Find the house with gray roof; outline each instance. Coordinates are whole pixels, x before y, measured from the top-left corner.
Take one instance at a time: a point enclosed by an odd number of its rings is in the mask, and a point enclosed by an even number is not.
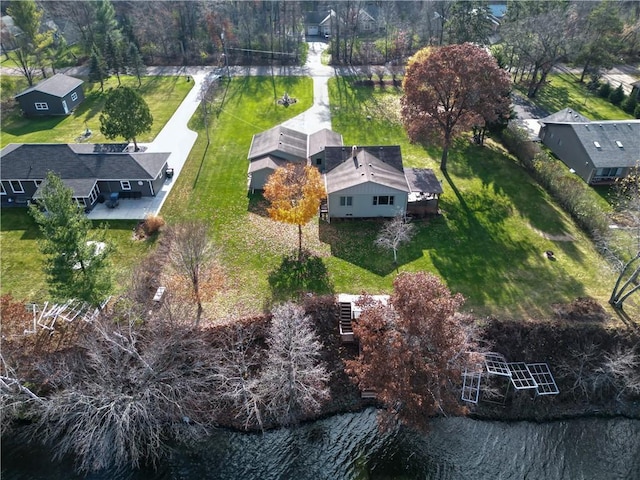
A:
[[[90,209],[113,192],[118,192],[121,198],[138,198],[156,195],[164,183],[170,153],[126,152],[127,144],[9,144],[0,153],[0,201],[3,206],[24,205],[39,197],[44,182],[48,173],[52,172],[60,176],[64,184],[73,190],[73,198],[86,209]]]
[[[306,155],[300,154],[303,134],[281,126],[254,135],[249,154],[249,187],[251,191],[261,190],[274,170],[292,161],[316,166],[323,175],[328,198],[321,211],[326,218],[354,218],[391,217],[409,212],[418,216],[438,212],[438,200],[443,188],[431,169],[404,169],[400,146],[381,146],[345,147],[341,135],[326,128],[307,136]]]
[[[402,167],[400,146],[378,146],[356,147],[350,148],[338,147],[326,147],[327,171],[325,175],[325,184],[327,195],[328,218],[369,217],[391,217],[405,213],[410,189]]]
[[[56,74],[21,92],[14,97],[19,103],[24,115],[29,116],[58,115],[69,115],[84,99],[83,84],[82,80],[62,74]]]
[[[640,164],[640,120],[581,121],[586,117],[576,117],[565,118],[560,117],[555,119],[549,117],[540,120],[542,127],[540,131],[541,140],[570,170],[578,175],[591,185],[611,184],[619,178],[623,178],[629,174],[630,170]]]
[[[324,166],[324,150],[327,145],[342,145],[342,135],[327,129],[321,130],[310,135],[279,125],[273,128],[253,136],[248,156],[249,162],[249,187],[251,191],[262,190],[268,178],[275,169],[283,166],[289,162],[306,163],[310,162],[323,172]]]

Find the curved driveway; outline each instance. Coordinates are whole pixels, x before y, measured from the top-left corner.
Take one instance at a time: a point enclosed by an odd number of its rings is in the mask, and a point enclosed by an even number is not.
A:
[[[200,104],[199,98],[200,88],[207,75],[221,75],[226,73],[226,69],[215,67],[149,67],[148,75],[183,75],[193,81],[193,87],[187,95],[174,114],[152,142],[148,144],[139,144],[149,152],[170,152],[169,166],[174,169],[174,178],[166,180],[162,188],[155,197],[150,197],[134,200],[121,200],[118,208],[110,209],[103,204],[98,204],[87,216],[93,220],[125,219],[142,220],[148,215],[158,213],[171,190],[176,179],[179,175],[197,138],[197,133],[188,128],[188,123]],[[333,68],[322,65],[321,60],[322,53],[327,45],[321,42],[310,42],[307,62],[304,67],[233,67],[228,70],[231,76],[265,75],[286,76],[312,76],[314,86],[314,104],[310,109],[285,122],[285,126],[307,133],[312,133],[324,128],[331,128],[328,89],[328,79],[337,73]],[[75,67],[64,72],[72,75],[81,73]]]

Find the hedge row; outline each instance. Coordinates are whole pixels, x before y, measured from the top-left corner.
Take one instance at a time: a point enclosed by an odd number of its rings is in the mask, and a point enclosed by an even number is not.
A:
[[[559,161],[554,158],[542,149],[539,144],[532,142],[525,131],[519,127],[512,124],[501,133],[502,141],[505,146],[533,176],[572,217],[582,229],[593,238],[601,237],[607,233],[609,224],[607,215],[593,199],[593,193],[588,185],[584,181],[561,166]]]
[[[624,91],[621,83],[615,90],[609,82],[601,83],[597,82],[591,84],[589,88],[595,91],[599,97],[607,100],[613,104],[623,109],[627,113],[635,116],[635,118],[640,118],[640,106],[636,94],[627,96]]]

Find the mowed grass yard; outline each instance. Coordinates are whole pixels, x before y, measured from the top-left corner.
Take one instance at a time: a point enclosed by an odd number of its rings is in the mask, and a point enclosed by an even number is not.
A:
[[[354,86],[348,78],[331,79],[330,90],[333,129],[343,134],[346,145],[401,144],[406,166],[433,168],[442,180],[445,192],[441,200],[442,216],[426,220],[415,220],[419,232],[411,243],[400,248],[398,270],[393,265],[392,254],[373,245],[381,224],[379,220],[321,222],[316,219],[304,228],[304,247],[322,258],[328,270],[333,292],[390,292],[397,271],[430,271],[442,277],[452,290],[463,293],[467,299],[466,308],[482,315],[522,318],[550,318],[555,303],[569,302],[579,296],[593,296],[605,305],[614,277],[587,238],[552,200],[500,146],[490,141],[485,147],[476,147],[466,138],[459,140],[451,152],[449,176],[445,178],[438,169],[440,148],[410,145],[399,122],[398,111],[400,92],[390,87],[385,90]],[[272,300],[268,274],[278,270],[283,256],[292,253],[297,246],[296,227],[273,222],[266,216],[261,198],[246,193],[247,155],[252,135],[281,122],[286,111],[282,107],[259,119],[253,112],[265,110],[255,102],[272,94],[268,79],[248,78],[232,80],[223,109],[211,129],[211,143],[207,148],[205,135],[200,136],[192,155],[162,213],[168,223],[192,216],[210,222],[214,239],[220,248],[227,278],[222,309],[261,309]],[[552,262],[544,256],[545,250],[553,250],[558,260]],[[194,119],[192,127],[199,128],[200,119]]]
[[[98,143],[124,141],[124,139],[107,140],[100,132],[99,116],[103,108],[108,90],[118,86],[117,78],[113,77],[105,81],[104,92],[101,92],[99,83],[90,83],[85,80],[84,89],[85,99],[70,116],[34,118],[25,118],[17,107],[2,114],[1,146],[3,147],[10,143],[76,143],[87,127],[93,132],[87,142]],[[148,104],[154,120],[151,131],[137,138],[138,143],[150,142],[166,123],[192,87],[192,83],[186,81],[185,76],[156,76],[144,77],[139,88],[137,77],[121,76],[122,85],[128,86],[139,92]],[[3,100],[18,93],[28,85],[22,77],[2,77]]]
[[[37,240],[40,234],[37,226],[25,209],[2,209],[0,220],[0,286],[2,293],[10,293],[16,298],[34,301],[43,301],[47,299],[47,290],[42,267],[43,258],[38,249]],[[9,112],[3,112],[1,137],[2,147],[9,143],[54,143],[58,142],[71,143],[85,130],[85,123],[93,132],[89,143],[110,142],[99,133],[99,115],[103,107],[107,89],[117,87],[117,79],[111,78],[105,84],[105,93],[101,93],[99,84],[84,83],[86,100],[68,117],[37,118],[25,119],[16,108]],[[194,85],[183,77],[144,77],[139,91],[150,107],[154,120],[152,131],[140,138],[141,142],[151,141],[168,120]],[[137,222],[120,221],[109,223],[108,237],[117,248],[112,257],[116,284],[122,284],[122,278],[129,278],[131,266],[146,256],[154,244],[132,241],[132,232]],[[26,87],[26,81],[21,77],[2,76],[2,98],[11,97]],[[121,76],[122,84],[137,88],[138,82],[135,77]],[[95,222],[95,227],[99,228],[100,222]]]
[[[547,83],[539,92],[534,100],[536,104],[550,113],[556,112],[565,108],[570,108],[584,115],[592,120],[625,119],[633,119],[634,117],[608,101],[587,90],[586,85],[577,82],[578,77],[568,73],[550,74]],[[526,89],[521,91],[526,94]],[[616,88],[617,84],[611,87]]]
[[[354,86],[347,78],[331,79],[330,90],[333,129],[342,134],[346,145],[400,144],[406,166],[433,168],[443,183],[442,216],[414,222],[419,232],[411,243],[400,248],[398,269],[393,265],[391,253],[373,246],[382,221],[372,220],[325,223],[316,219],[304,228],[304,246],[321,258],[329,273],[332,292],[390,293],[397,271],[428,271],[441,276],[451,289],[467,297],[466,308],[481,316],[494,315],[503,318],[551,318],[554,304],[568,302],[580,296],[593,296],[605,305],[614,277],[588,241],[570,219],[501,147],[490,141],[484,148],[473,145],[466,137],[459,140],[451,151],[447,178],[438,169],[440,148],[410,144],[398,120],[399,91],[390,87],[385,90]],[[221,87],[210,126],[209,145],[199,109],[190,126],[199,132],[198,140],[161,213],[169,224],[192,218],[207,222],[218,247],[225,280],[221,293],[208,304],[209,315],[259,312],[273,300],[268,276],[279,269],[283,256],[292,253],[297,247],[297,227],[270,221],[260,196],[247,194],[247,156],[252,136],[300,113],[312,104],[312,79],[251,77],[233,79],[226,90]],[[132,241],[128,224],[117,239],[122,256],[116,259],[118,273],[125,276],[133,258],[138,258],[154,246]],[[38,235],[33,226],[15,229],[14,239],[28,241]],[[287,109],[274,102],[285,90],[299,101]],[[26,251],[37,252],[34,240],[11,255],[16,260]],[[554,250],[557,260],[553,262],[544,257],[545,250]],[[3,278],[5,274],[5,252],[3,247]],[[36,261],[26,268],[39,268]],[[3,280],[2,292],[8,291]]]

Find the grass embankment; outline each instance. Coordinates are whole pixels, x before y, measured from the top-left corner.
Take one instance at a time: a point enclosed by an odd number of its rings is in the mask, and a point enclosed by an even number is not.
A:
[[[102,111],[108,89],[118,87],[118,80],[114,76],[106,81],[102,92],[98,83],[84,83],[85,100],[68,116],[25,118],[17,107],[2,115],[2,133],[0,142],[2,147],[10,143],[77,143],[87,127],[93,132],[87,142],[96,143],[122,141],[124,139],[108,140],[100,132],[99,116]],[[137,90],[147,102],[154,120],[151,131],[137,138],[138,142],[143,143],[151,141],[171,117],[193,85],[180,76],[155,77],[144,77],[140,88],[136,77],[121,76],[122,85],[129,86]],[[22,77],[3,77],[2,95],[4,100],[20,92],[27,85]]]

